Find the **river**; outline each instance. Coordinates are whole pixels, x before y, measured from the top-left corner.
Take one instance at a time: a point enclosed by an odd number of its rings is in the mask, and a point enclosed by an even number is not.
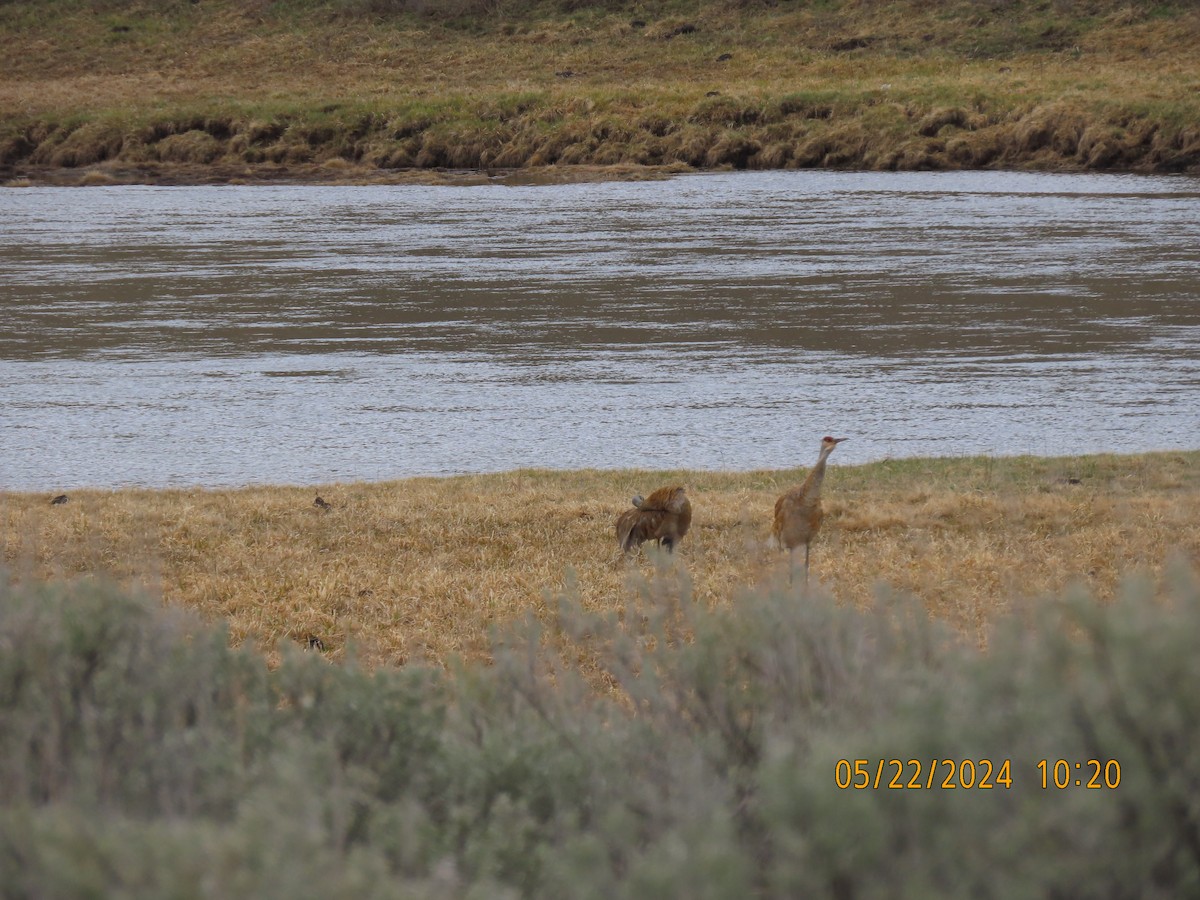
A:
[[[810,464],[825,433],[850,437],[835,460],[842,465],[889,457],[1127,452],[1200,447],[1200,179],[1096,174],[767,172],[696,175],[651,182],[529,186],[266,186],[15,188],[0,190],[0,489],[57,491],[81,487],[321,483],[541,467],[747,470]]]

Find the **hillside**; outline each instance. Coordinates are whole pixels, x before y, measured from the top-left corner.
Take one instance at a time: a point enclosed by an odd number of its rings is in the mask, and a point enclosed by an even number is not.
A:
[[[201,180],[296,177],[328,180],[398,178],[433,169],[496,171],[539,166],[707,168],[1016,168],[1174,172],[1200,172],[1200,9],[1182,0],[777,0],[631,2],[495,0],[140,0],[11,0],[0,4],[0,179]]]

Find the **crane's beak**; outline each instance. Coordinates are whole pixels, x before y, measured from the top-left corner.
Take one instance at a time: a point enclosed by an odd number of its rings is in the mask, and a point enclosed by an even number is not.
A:
[[[842,437],[844,438],[832,438],[833,443],[836,444],[840,443],[848,439],[849,438]]]

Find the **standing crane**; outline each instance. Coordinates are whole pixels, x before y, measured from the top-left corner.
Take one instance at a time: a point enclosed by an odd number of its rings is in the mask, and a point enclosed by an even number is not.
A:
[[[775,505],[772,537],[781,549],[786,549],[793,561],[789,569],[789,582],[794,568],[794,549],[803,544],[805,551],[805,582],[808,582],[810,548],[811,542],[819,530],[823,516],[820,494],[828,457],[839,443],[845,439],[826,436],[822,440],[818,461],[802,484],[788,491],[779,497]]]
[[[672,553],[675,546],[686,534],[690,526],[692,515],[691,506],[684,486],[673,486],[658,489],[645,498],[637,496],[632,499],[633,507],[620,515],[616,522],[616,534],[622,553],[626,553],[652,539]]]

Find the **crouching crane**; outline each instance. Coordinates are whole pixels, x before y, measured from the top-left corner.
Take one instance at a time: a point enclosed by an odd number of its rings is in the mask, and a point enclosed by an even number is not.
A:
[[[789,569],[789,582],[794,565],[794,550],[803,544],[805,552],[805,581],[808,582],[810,546],[821,525],[823,515],[820,494],[828,457],[839,443],[845,439],[826,436],[822,441],[818,460],[803,483],[780,496],[775,505],[772,538],[779,547],[788,551],[793,563]]]
[[[683,485],[658,489],[645,498],[639,496],[632,498],[633,507],[620,515],[616,522],[617,539],[623,553],[627,553],[647,541],[656,541],[670,553],[689,531],[692,515],[691,505]]]

